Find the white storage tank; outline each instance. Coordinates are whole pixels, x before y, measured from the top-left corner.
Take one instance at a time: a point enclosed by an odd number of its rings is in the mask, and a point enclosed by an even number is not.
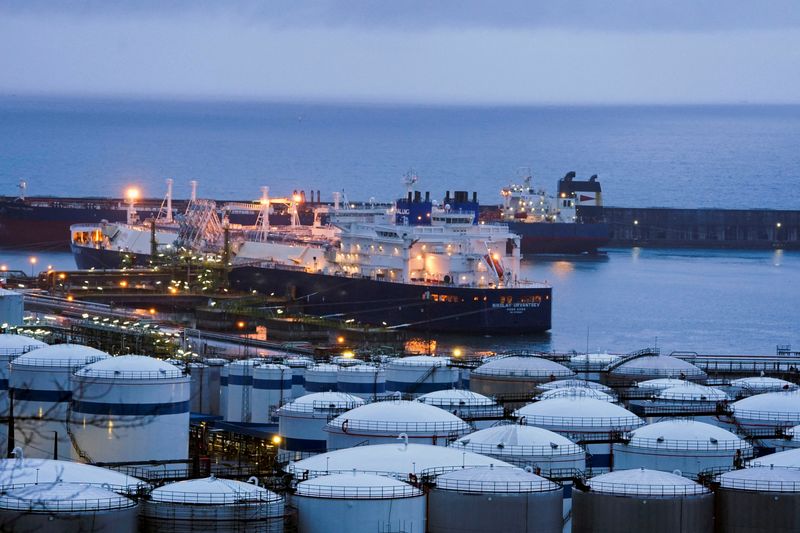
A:
[[[208,404],[208,409],[207,413],[216,416],[222,416],[222,410],[220,404],[222,392],[222,372],[228,362],[224,359],[218,358],[207,358],[203,361],[206,366],[204,372],[207,376],[208,390],[207,398]]]
[[[668,420],[640,427],[629,433],[625,443],[613,445],[614,461],[614,468],[619,470],[642,468],[672,472],[679,471],[685,477],[696,478],[701,472],[716,472],[734,469],[737,465],[742,466],[745,460],[752,457],[753,449],[751,444],[725,429],[704,422],[683,419],[679,420]]]
[[[305,391],[308,393],[338,391],[338,373],[340,366],[328,363],[320,363],[307,368],[305,372]]]
[[[645,355],[632,358],[614,367],[606,376],[608,383],[617,386],[631,386],[638,382],[652,379],[665,378],[673,378],[696,382],[705,381],[707,377],[704,371],[687,361],[668,355]]]
[[[202,363],[196,362],[192,362],[185,365],[186,370],[190,378],[190,411],[196,413],[210,413],[210,388],[208,366]]]
[[[631,406],[637,405],[646,411],[648,422],[661,419],[666,416],[675,417],[686,417],[713,424],[720,424],[717,415],[720,402],[727,402],[730,398],[725,392],[717,388],[707,386],[696,383],[688,383],[663,389],[655,393],[651,400],[634,400],[630,402]]]
[[[465,450],[495,458],[520,467],[531,467],[535,473],[548,477],[573,477],[577,471],[585,470],[586,458],[585,451],[566,437],[542,428],[517,424],[505,424],[484,429],[463,436],[449,446],[459,450]]]
[[[360,397],[364,399],[373,401],[380,396],[385,394],[386,388],[386,376],[384,370],[378,366],[367,364],[356,364],[358,365],[344,366],[340,367],[337,373],[337,391]]]
[[[179,368],[151,357],[131,355],[110,358],[91,364],[77,371],[73,378],[73,395],[70,424],[77,448],[73,459],[91,462],[125,462],[171,460],[186,460],[188,456],[189,424],[189,378]]]
[[[462,419],[471,423],[477,428],[488,427],[504,416],[504,409],[492,399],[485,396],[468,390],[456,389],[447,389],[423,394],[415,400],[444,410]]]
[[[292,380],[292,373],[289,367],[281,364],[267,363],[255,367],[253,371],[253,381],[251,411],[251,423],[268,423],[274,420],[274,411],[281,405],[291,398]]]
[[[800,470],[783,468],[757,467],[733,471],[720,475],[717,479],[719,486],[716,491],[716,518],[718,531],[729,533],[751,533],[756,532],[785,533],[796,532],[800,526]]]
[[[59,460],[24,458],[22,449],[18,447],[13,459],[0,459],[0,490],[39,484],[68,483],[88,485],[105,488],[121,494],[136,494],[149,487],[141,480],[126,474],[116,471],[76,462]]]
[[[713,495],[708,488],[679,475],[653,470],[636,469],[617,471],[596,476],[587,481],[587,489],[575,487],[573,491],[572,533],[631,533],[636,532],[659,533],[711,533],[714,529],[713,515],[714,511]]]
[[[732,422],[739,432],[759,438],[759,442],[766,448],[781,448],[784,438],[769,438],[769,436],[776,436],[787,429],[800,424],[800,391],[791,391],[789,392],[774,392],[755,395],[734,402],[730,405]]]
[[[407,444],[405,439],[399,439],[397,443],[362,446],[337,450],[319,454],[291,463],[287,467],[287,471],[294,475],[296,479],[306,479],[334,473],[348,473],[354,470],[367,473],[374,473],[393,477],[404,480],[419,480],[424,472],[442,473],[471,466],[513,466],[503,461],[471,452],[448,447],[425,444]]]
[[[341,414],[329,422],[325,429],[328,433],[328,449],[336,449],[380,443],[395,442],[400,435],[404,434],[415,443],[420,443],[447,446],[449,442],[471,431],[471,427],[458,417],[438,408],[414,401],[390,400],[364,405]]]
[[[654,395],[663,390],[687,384],[691,382],[685,380],[673,378],[656,378],[638,382],[635,384],[636,388],[644,391],[648,391],[650,394]]]
[[[561,388],[586,388],[608,393],[613,393],[613,389],[599,382],[572,378],[574,379],[565,379],[548,382],[537,385],[537,390],[541,391],[550,390]]]
[[[224,401],[227,410],[223,413],[224,421],[248,423],[252,421],[253,377],[255,368],[264,363],[262,359],[235,360],[227,365],[227,384]]]
[[[136,533],[138,529],[138,505],[134,500],[101,487],[71,483],[57,483],[36,484],[7,490],[0,494],[0,531],[41,531],[51,533],[62,533],[81,531],[113,531],[117,533]]]
[[[292,398],[298,398],[306,394],[305,383],[305,374],[308,367],[312,366],[314,362],[312,359],[304,357],[291,357],[284,360],[285,365],[291,368],[292,374]]]
[[[251,483],[212,477],[196,479],[167,484],[152,491],[145,500],[142,509],[142,522],[144,530],[173,533],[221,531],[263,533],[282,533],[284,529],[284,503],[283,498],[268,490]]]
[[[609,365],[619,360],[622,356],[618,354],[612,354],[605,352],[597,352],[595,353],[589,353],[577,354],[571,357],[568,366],[582,378],[589,380],[599,380],[605,368]]]
[[[280,407],[277,412],[279,423],[279,434],[281,438],[281,448],[290,451],[309,451],[323,452],[327,450],[327,433],[324,429],[328,421],[341,414],[364,404],[364,400],[356,396],[338,392],[321,392],[305,395]]]
[[[592,441],[585,446],[589,455],[587,466],[597,471],[611,468],[611,440],[617,435],[634,429],[642,425],[643,421],[626,409],[613,403],[586,397],[566,397],[545,400],[527,405],[517,410],[514,414],[525,424],[545,428],[565,436],[579,444],[584,441]]]
[[[384,476],[355,472],[318,477],[298,483],[292,501],[297,508],[299,533],[362,533],[387,532],[426,533],[426,499],[422,490],[401,481]]]
[[[29,351],[46,346],[45,343],[27,336],[12,334],[0,334],[0,456],[7,457],[7,449],[8,427],[4,420],[9,414],[9,398],[8,396],[10,361],[14,358]]]
[[[23,325],[24,300],[22,293],[0,288],[0,324],[13,325]]]
[[[732,380],[730,384],[731,393],[734,397],[739,398],[770,392],[794,391],[798,389],[798,385],[785,380],[771,377],[761,376],[755,377],[748,377]]]
[[[450,366],[450,359],[446,357],[418,356],[410,356],[391,360],[386,365],[386,391],[391,392],[399,392],[416,396],[437,390],[450,389],[458,386],[460,379],[460,370]]]
[[[494,358],[472,371],[470,378],[470,389],[487,396],[520,395],[520,396],[529,394],[540,384],[574,376],[574,372],[568,368],[556,362],[537,357],[516,356]]]
[[[39,348],[28,352],[11,361],[9,385],[14,394],[15,444],[23,448],[27,457],[66,459],[71,457],[72,444],[68,434],[67,420],[72,395],[71,374],[85,365],[111,357],[104,352],[87,346],[71,344],[59,344]]]
[[[770,466],[800,469],[800,448],[773,453],[756,458],[748,462],[748,466],[752,467],[765,466],[769,467]]]
[[[581,387],[563,387],[544,391],[537,396],[538,401],[554,398],[575,397],[586,397],[608,402],[616,402],[616,398],[612,394],[596,389]]]
[[[220,370],[220,389],[219,412],[219,416],[226,418],[228,415],[228,393],[229,365],[225,364]]]
[[[450,471],[437,477],[434,488],[428,493],[428,533],[482,533],[493,531],[508,533],[560,533],[562,529],[562,507],[563,491],[559,485],[522,469],[490,466],[468,468]]]

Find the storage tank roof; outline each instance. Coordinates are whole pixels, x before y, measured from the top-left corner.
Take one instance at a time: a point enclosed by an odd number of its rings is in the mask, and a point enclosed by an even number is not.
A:
[[[692,450],[726,450],[749,449],[751,445],[733,433],[722,428],[707,423],[686,419],[673,419],[646,425],[633,430],[630,434],[630,446],[649,448]]]
[[[721,487],[725,488],[757,492],[800,492],[800,470],[788,468],[775,468],[766,466],[764,467],[754,467],[731,471],[717,476]]]
[[[730,385],[735,387],[739,387],[750,390],[759,391],[777,391],[781,389],[790,391],[798,388],[798,385],[782,379],[764,376],[758,376],[754,377],[748,377],[731,380]]]
[[[623,363],[611,371],[612,374],[625,375],[661,376],[666,377],[679,377],[682,375],[688,377],[704,377],[705,373],[701,369],[686,361],[669,355],[648,355],[637,357]]]
[[[264,359],[254,358],[249,359],[244,359],[231,361],[228,366],[257,366],[265,363]]]
[[[77,512],[83,512],[117,510],[135,507],[136,502],[126,497],[101,487],[76,483],[42,483],[10,489],[0,494],[0,509],[35,512],[39,513],[52,512],[57,513],[63,511],[72,513]]]
[[[563,387],[544,391],[538,397],[540,400],[544,400],[552,398],[573,397],[583,397],[592,398],[607,402],[613,402],[617,400],[614,397],[604,391],[583,387]]]
[[[537,427],[517,424],[506,424],[483,429],[466,435],[453,442],[450,446],[460,449],[467,449],[477,453],[498,455],[502,454],[513,455],[550,456],[583,453],[583,449],[566,437],[546,429]]]
[[[284,360],[284,364],[285,364],[291,367],[306,367],[310,366],[314,364],[314,360],[307,358],[303,358],[297,357],[299,358],[288,358]]]
[[[731,404],[734,417],[741,419],[765,420],[800,423],[800,391],[791,391],[787,392],[772,392],[755,395],[742,399]]]
[[[622,429],[631,429],[642,425],[643,421],[626,409],[613,403],[586,397],[567,397],[549,399],[529,404],[515,411],[514,416],[524,417],[526,424],[537,426],[576,428],[588,430]]]
[[[419,489],[396,479],[382,475],[378,475],[354,471],[349,473],[341,473],[321,476],[298,483],[296,489],[296,495],[301,496],[320,498],[375,499],[385,499],[415,497],[422,496],[423,492]]]
[[[416,401],[439,407],[468,406],[487,406],[496,405],[495,401],[488,397],[475,392],[461,389],[445,389],[424,394],[415,399]]]
[[[713,402],[726,400],[730,398],[726,393],[719,389],[694,383],[687,383],[667,388],[660,391],[656,396],[657,399],[675,401],[704,401]]]
[[[342,409],[352,409],[365,403],[362,398],[345,393],[339,392],[319,392],[305,395],[298,398],[282,406],[280,410],[299,412],[311,412],[316,411],[327,412],[331,410]]]
[[[423,470],[436,469],[444,471],[462,468],[468,466],[512,466],[502,461],[470,452],[442,446],[419,444],[393,443],[353,447],[320,454],[289,464],[286,470],[296,475],[302,475],[305,471],[312,477],[333,473],[348,473],[355,469],[360,472],[384,474],[404,478],[410,474],[419,475]]]
[[[591,353],[577,354],[571,357],[570,360],[571,364],[587,364],[585,363],[594,364],[609,364],[621,358],[622,356],[618,354],[611,354],[606,352],[604,353]]]
[[[0,334],[0,351],[13,352],[20,350],[47,346],[46,343],[30,337],[22,335],[10,334]]]
[[[255,371],[267,370],[271,370],[290,371],[290,367],[282,364],[272,363],[267,363],[258,366]]]
[[[115,490],[134,492],[139,487],[147,487],[146,483],[141,480],[119,472],[81,463],[46,459],[0,459],[0,489],[22,485],[30,485],[38,483],[54,483],[58,481],[66,483],[79,483],[100,486],[107,486]]]
[[[440,367],[447,366],[450,362],[450,358],[446,357],[432,356],[421,356],[411,356],[394,359],[388,362],[388,366],[431,366]]]
[[[706,494],[711,490],[695,482],[676,474],[660,471],[641,468],[640,469],[620,470],[596,476],[586,481],[593,492],[625,496],[670,497]]]
[[[464,492],[491,493],[516,493],[547,492],[562,489],[559,485],[549,480],[519,468],[485,466],[454,470],[441,475],[436,478],[436,489]]]
[[[125,355],[108,358],[86,366],[75,373],[76,376],[91,378],[136,379],[166,379],[183,378],[184,374],[181,369],[164,361],[147,356],[131,355]]]
[[[12,366],[36,366],[69,367],[82,366],[92,362],[110,358],[109,354],[91,347],[77,344],[56,344],[37,348],[18,357],[11,362]]]
[[[580,387],[608,392],[613,390],[609,387],[600,383],[586,380],[576,379],[563,379],[544,383],[537,386],[539,389],[546,390],[551,390],[561,388],[571,388]]]
[[[341,373],[380,373],[384,370],[375,365],[369,364],[359,364],[357,365],[345,366],[340,368],[339,371]]]
[[[752,467],[759,466],[770,466],[792,468],[800,468],[800,448],[797,448],[762,456],[758,458],[753,459],[748,462],[748,466]]]
[[[307,368],[307,372],[334,372],[334,373],[339,371],[341,367],[338,365],[327,363],[316,364],[311,366]]]
[[[688,381],[674,378],[657,378],[639,382],[635,385],[641,389],[656,389],[661,390],[689,383]]]
[[[196,504],[216,504],[220,505],[255,502],[276,502],[281,500],[280,496],[266,489],[250,483],[227,479],[222,479],[213,476],[205,478],[188,480],[165,485],[152,491],[150,495],[151,500],[157,502]]]
[[[387,432],[405,431],[410,432],[444,431],[453,432],[466,432],[471,428],[468,424],[456,416],[440,408],[414,401],[396,400],[388,400],[362,405],[341,414],[331,421],[328,427],[341,429],[346,420],[348,430]]]
[[[511,356],[496,358],[483,364],[471,372],[474,374],[490,376],[525,377],[533,377],[540,378],[573,376],[574,372],[568,368],[556,362],[538,357],[526,356]]]

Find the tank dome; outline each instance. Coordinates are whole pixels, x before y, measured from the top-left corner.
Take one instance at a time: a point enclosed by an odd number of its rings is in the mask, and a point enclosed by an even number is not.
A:
[[[406,479],[409,474],[418,475],[426,470],[435,469],[442,471],[457,469],[467,466],[512,466],[505,462],[479,454],[447,447],[422,444],[414,444],[392,443],[348,448],[320,454],[289,464],[287,470],[297,476],[316,477],[331,473],[349,473],[354,471],[394,476],[400,479]]]
[[[646,355],[628,360],[611,370],[611,375],[642,379],[665,378],[674,378],[685,379],[693,381],[705,379],[707,375],[702,370],[687,361],[668,355]]]
[[[709,489],[695,482],[676,474],[660,471],[641,468],[639,469],[621,470],[599,475],[588,480],[587,484],[592,492],[615,495],[628,496],[667,497],[705,494],[710,493]]]
[[[567,431],[572,430],[591,432],[614,430],[628,430],[642,425],[644,421],[623,407],[609,402],[587,397],[574,397],[554,398],[529,404],[515,411],[514,415],[523,418],[525,423],[529,425],[544,427]]]
[[[656,399],[672,401],[693,401],[710,402],[723,401],[729,399],[728,395],[720,389],[694,383],[687,383],[663,389],[656,394]]]
[[[296,495],[322,498],[381,498],[389,494],[393,497],[409,497],[423,495],[421,490],[404,482],[386,476],[355,472],[326,475],[303,481],[297,484]]]
[[[637,388],[642,389],[662,390],[691,383],[685,380],[673,378],[657,378],[643,381],[636,383]]]
[[[281,407],[281,409],[299,411],[339,409],[352,409],[359,406],[364,405],[365,401],[361,398],[347,393],[327,391],[329,392],[322,392],[307,394],[288,403]]]
[[[69,366],[69,367],[82,365],[103,359],[111,358],[109,354],[91,347],[77,344],[58,344],[46,346],[32,350],[16,358],[11,364],[15,366]]]
[[[492,376],[521,377],[554,378],[574,376],[574,372],[568,368],[556,362],[538,357],[520,356],[507,356],[493,359],[481,365],[473,371],[473,375]]]
[[[721,487],[749,491],[800,492],[800,470],[789,468],[775,468],[774,467],[754,467],[737,470],[721,474],[717,478]]]
[[[551,390],[561,388],[587,388],[604,392],[611,392],[614,390],[603,384],[593,381],[578,379],[566,379],[560,380],[552,381],[538,385],[538,388],[542,390]]]
[[[426,426],[449,431],[468,431],[470,426],[462,420],[444,410],[419,402],[398,400],[371,403],[357,407],[340,415],[329,423],[329,427],[342,428],[346,420],[347,430],[370,430],[394,432],[403,432],[416,429],[421,429]]]
[[[450,361],[450,358],[437,356],[411,356],[394,359],[388,362],[388,366],[427,366],[440,367],[449,365]]]
[[[544,391],[538,397],[539,400],[544,400],[553,398],[576,397],[586,397],[608,402],[615,402],[616,400],[613,396],[603,391],[596,389],[581,387],[563,387]]]
[[[774,392],[759,394],[742,399],[731,404],[733,415],[738,421],[763,421],[786,425],[794,425],[800,423],[800,391],[792,391],[788,392]]]
[[[576,354],[570,358],[570,364],[576,366],[585,365],[589,365],[593,366],[598,365],[607,365],[616,361],[622,357],[620,354],[612,354],[605,352],[601,353],[592,353]]]
[[[633,446],[700,450],[701,449],[743,449],[750,448],[750,444],[731,432],[708,423],[687,419],[673,419],[646,425],[631,431],[629,444]]]
[[[41,513],[46,512],[58,513],[66,511],[71,512],[84,512],[114,510],[136,507],[136,502],[124,496],[102,487],[77,483],[69,483],[57,482],[31,485],[10,489],[0,494],[0,509],[12,509],[17,510],[26,509],[31,512]]]
[[[450,490],[483,493],[500,493],[541,492],[556,490],[560,490],[560,486],[555,483],[544,478],[519,468],[496,468],[492,466],[483,466],[454,470],[441,475],[436,478],[436,487],[441,490]]]
[[[764,466],[768,467],[772,466],[776,467],[795,468],[800,469],[800,448],[797,448],[762,456],[754,459],[748,462],[748,466],[753,467]]]
[[[171,483],[153,490],[150,495],[150,500],[157,502],[165,502],[189,504],[219,505],[249,502],[268,502],[279,501],[281,497],[266,489],[253,484],[240,481],[217,478],[213,476],[207,478],[195,479]]]
[[[14,459],[0,459],[0,488],[5,489],[18,486],[60,482],[65,483],[73,483],[111,488],[113,490],[123,492],[135,492],[140,488],[148,487],[145,482],[136,478],[116,471],[76,462],[45,459]]]
[[[111,357],[91,364],[77,371],[76,375],[83,377],[126,379],[146,379],[169,378],[179,378],[183,376],[183,371],[177,367],[164,361],[150,357],[137,355],[127,355],[123,356]]]
[[[798,389],[798,385],[782,379],[764,376],[759,376],[755,377],[748,377],[732,380],[730,383],[731,387],[737,388],[749,393],[755,394],[769,392],[791,391]]]
[[[12,334],[0,334],[0,352],[9,352],[18,353],[27,349],[33,349],[47,346],[47,344],[34,338],[22,335]]]
[[[463,406],[495,406],[496,404],[493,399],[475,392],[459,389],[445,389],[424,394],[415,399],[416,401],[430,405],[443,408]]]

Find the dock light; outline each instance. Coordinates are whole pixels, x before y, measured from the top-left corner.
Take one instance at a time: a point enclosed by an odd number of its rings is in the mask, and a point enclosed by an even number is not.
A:
[[[351,351],[349,350],[342,352],[342,356],[346,358],[353,358],[355,354]]]
[[[140,193],[139,189],[135,187],[129,187],[126,191],[125,195],[128,201],[131,203],[135,202],[139,197]]]
[[[452,352],[452,355],[455,357],[461,357],[463,354],[463,352],[461,348],[454,348]]]
[[[280,435],[274,435],[271,440],[274,445],[278,445],[281,443],[282,439]]]
[[[72,302],[74,299],[75,298],[71,295],[67,295],[66,299],[68,300],[66,301]]]
[[[776,228],[780,229],[782,226],[781,222],[777,222],[776,224]]]
[[[177,289],[174,287],[169,287],[169,293],[174,295],[175,294],[177,293]]]
[[[156,309],[154,308],[150,308],[149,310],[149,314],[154,315],[156,314]]]
[[[638,220],[634,220],[633,223],[634,225],[638,225],[639,221],[638,223]]]
[[[35,256],[31,256],[29,259],[29,261],[31,265],[31,277],[35,276],[34,275],[34,267],[36,264],[38,260]]]
[[[51,271],[53,269],[52,265],[48,265],[47,268],[48,271]]]
[[[299,194],[295,194],[291,197],[293,201],[298,203],[302,201],[302,196]]]
[[[337,343],[341,344],[345,342],[345,337],[343,336],[338,336],[337,339]]]
[[[123,288],[126,288],[128,286],[128,282],[126,280],[122,280],[119,282],[119,286]]]
[[[62,280],[66,279],[66,274],[62,272],[58,274],[58,279]]]
[[[237,328],[242,329],[244,329],[246,325],[247,324],[243,321],[238,321],[236,325],[237,325]]]

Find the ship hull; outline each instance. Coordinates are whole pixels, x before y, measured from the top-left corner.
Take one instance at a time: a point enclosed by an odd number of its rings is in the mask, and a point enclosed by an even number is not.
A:
[[[118,269],[124,266],[149,266],[150,254],[138,254],[113,250],[108,250],[93,248],[72,244],[70,247],[74,260],[78,269],[84,270],[95,269],[101,270],[106,269]]]
[[[495,334],[527,334],[544,332],[551,328],[552,291],[549,287],[494,289],[399,283],[361,278],[352,278],[276,268],[244,266],[232,269],[230,280],[232,287],[239,290],[287,296],[306,313],[362,322],[379,326],[396,327],[422,331],[464,333],[476,335]]]
[[[597,253],[598,249],[609,242],[609,232],[608,225],[604,223],[542,223],[508,222],[510,232],[518,234],[521,238],[521,254],[570,254]]]

